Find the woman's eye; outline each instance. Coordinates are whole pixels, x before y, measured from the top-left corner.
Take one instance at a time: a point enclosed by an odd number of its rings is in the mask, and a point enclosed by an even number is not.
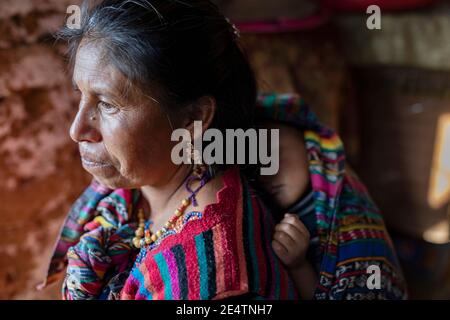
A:
[[[113,113],[117,111],[118,109],[117,107],[113,105],[103,101],[100,101],[98,104],[99,107],[105,111],[109,113]]]

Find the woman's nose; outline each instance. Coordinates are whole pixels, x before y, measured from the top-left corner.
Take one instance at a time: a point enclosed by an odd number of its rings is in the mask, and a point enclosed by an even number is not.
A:
[[[95,110],[90,110],[91,108],[80,106],[80,107],[71,125],[70,130],[70,136],[72,140],[78,143],[83,141],[92,142],[97,142],[101,141],[101,135],[99,129],[98,117]]]

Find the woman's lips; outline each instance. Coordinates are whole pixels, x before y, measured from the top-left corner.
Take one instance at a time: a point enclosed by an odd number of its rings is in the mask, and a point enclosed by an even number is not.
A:
[[[104,167],[109,166],[109,164],[102,162],[100,162],[88,159],[81,157],[81,159],[83,166],[88,167],[94,168],[97,167]]]

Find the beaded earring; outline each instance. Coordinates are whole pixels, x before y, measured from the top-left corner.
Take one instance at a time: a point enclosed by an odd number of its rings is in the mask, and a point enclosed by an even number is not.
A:
[[[190,156],[190,162],[194,164],[192,172],[194,173],[187,178],[185,185],[186,189],[190,194],[189,198],[192,202],[192,204],[195,208],[198,204],[196,199],[196,195],[201,188],[211,179],[211,172],[205,164],[201,163],[201,159],[199,151],[195,149],[192,143],[188,143],[188,147],[190,150],[189,154]],[[193,181],[200,181],[200,185],[194,190],[192,190],[191,185]]]

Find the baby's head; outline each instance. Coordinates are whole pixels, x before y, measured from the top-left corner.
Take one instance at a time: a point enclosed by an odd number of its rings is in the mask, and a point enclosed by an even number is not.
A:
[[[265,191],[271,195],[277,206],[281,209],[286,209],[295,204],[306,190],[309,184],[309,169],[308,158],[302,131],[292,126],[279,122],[271,122],[263,122],[259,127],[270,129],[279,129],[279,170],[277,174],[273,175],[260,175],[260,181]]]

